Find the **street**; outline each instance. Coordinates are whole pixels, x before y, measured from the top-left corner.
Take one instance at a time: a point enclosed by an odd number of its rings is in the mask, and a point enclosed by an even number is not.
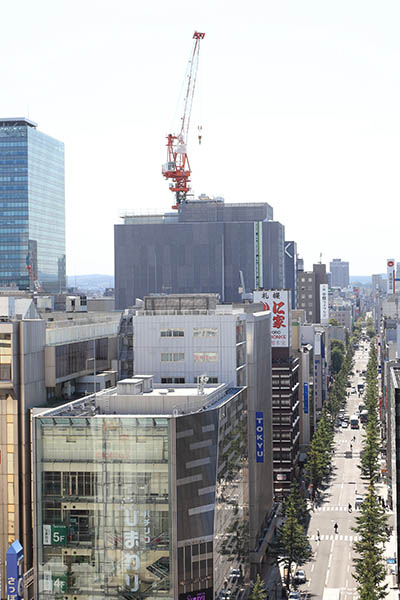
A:
[[[313,560],[304,567],[307,577],[307,582],[299,587],[300,591],[309,593],[311,597],[322,598],[325,588],[335,588],[341,590],[340,600],[356,599],[356,583],[352,577],[353,543],[359,538],[351,528],[355,523],[355,517],[358,511],[354,508],[356,495],[365,493],[365,486],[361,479],[358,466],[362,447],[363,428],[360,423],[360,429],[350,429],[350,422],[347,428],[337,427],[335,435],[335,450],[332,463],[332,476],[326,487],[322,492],[311,513],[309,534],[314,555]],[[350,394],[344,412],[351,417],[362,400],[357,393],[357,384],[365,382],[360,372],[367,368],[369,345],[360,343],[360,350],[356,351],[353,370],[354,374],[351,378],[351,387],[356,389]],[[338,526],[337,534],[334,529],[336,522]],[[348,506],[350,502],[352,509],[350,513]],[[319,530],[320,541],[316,538]]]

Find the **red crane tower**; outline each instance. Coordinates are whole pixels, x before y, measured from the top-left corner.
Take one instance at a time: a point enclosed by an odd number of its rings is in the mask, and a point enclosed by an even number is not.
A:
[[[168,134],[167,139],[167,161],[162,167],[162,173],[165,178],[171,180],[169,188],[176,195],[176,204],[171,208],[178,209],[180,204],[186,202],[186,198],[190,188],[190,178],[191,172],[190,165],[187,153],[187,145],[192,105],[196,83],[199,59],[200,41],[205,38],[205,33],[195,32],[193,36],[194,42],[189,65],[187,85],[180,131],[178,135]],[[201,134],[199,129],[199,142],[201,142]]]

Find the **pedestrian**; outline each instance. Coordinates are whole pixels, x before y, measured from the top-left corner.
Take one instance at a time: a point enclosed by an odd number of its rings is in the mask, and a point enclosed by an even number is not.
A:
[[[356,438],[354,435],[353,437],[353,442],[357,441],[356,440]]]
[[[350,451],[352,452],[353,447],[351,443],[350,446]]]
[[[317,533],[317,540],[320,541],[320,532],[318,528]]]
[[[334,525],[335,534],[337,534],[338,530],[338,525],[336,522]]]
[[[348,505],[348,512],[351,513],[352,511],[352,506],[350,502]]]

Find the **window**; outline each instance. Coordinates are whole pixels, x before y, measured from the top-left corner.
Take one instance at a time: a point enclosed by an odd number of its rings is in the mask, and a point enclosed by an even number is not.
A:
[[[197,362],[217,362],[218,358],[218,356],[217,352],[194,352],[194,361]]]
[[[218,334],[218,328],[198,327],[194,327],[193,330],[193,337],[216,337]]]
[[[161,383],[164,384],[173,384],[171,383],[178,384],[184,384],[185,382],[185,378],[183,377],[162,377],[161,379]]]
[[[180,353],[164,352],[165,353],[161,353],[161,361],[164,362],[175,362],[184,361],[185,358],[184,353]]]
[[[160,336],[163,337],[184,337],[184,329],[176,328],[177,329],[165,328],[160,330]]]

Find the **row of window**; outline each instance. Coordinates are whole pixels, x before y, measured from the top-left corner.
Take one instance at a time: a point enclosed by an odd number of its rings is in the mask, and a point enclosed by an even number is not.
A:
[[[218,362],[218,352],[193,352],[193,358],[195,362]],[[161,352],[161,362],[181,362],[185,360],[185,352]]]
[[[162,377],[161,379],[161,383],[164,384],[185,384],[187,380],[183,377]],[[207,383],[212,384],[217,384],[218,382],[218,377],[210,377],[209,375],[207,382]],[[201,376],[196,376],[194,379],[194,384],[198,384]]]
[[[202,327],[193,327],[193,337],[217,337],[218,333],[218,328]],[[160,337],[184,337],[184,328],[162,328],[160,331]]]

